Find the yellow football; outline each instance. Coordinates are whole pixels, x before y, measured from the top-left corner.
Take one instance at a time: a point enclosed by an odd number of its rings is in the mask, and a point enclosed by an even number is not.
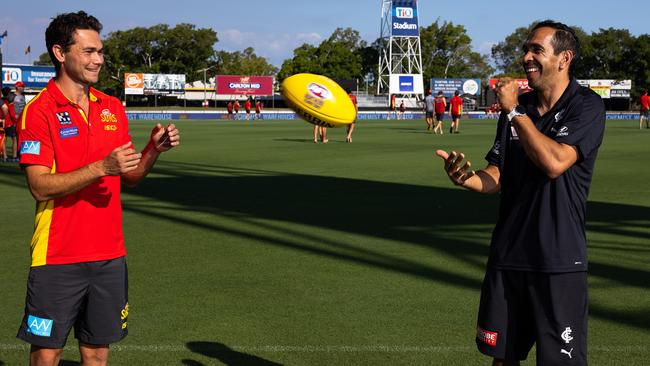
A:
[[[356,117],[356,110],[354,105],[345,91],[334,81],[324,76],[320,75],[305,73],[301,73],[286,78],[282,83],[282,94],[288,106],[307,122],[317,125],[327,127],[336,127],[345,126],[355,121]]]

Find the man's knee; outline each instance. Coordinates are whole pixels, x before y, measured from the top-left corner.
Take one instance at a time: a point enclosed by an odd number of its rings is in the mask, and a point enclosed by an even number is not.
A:
[[[108,365],[108,359],[109,349],[108,345],[91,345],[80,343],[79,347],[82,361],[82,365],[86,366],[103,366]]]
[[[59,349],[45,348],[33,345],[32,346],[30,352],[30,366],[54,366],[58,365],[63,349]]]

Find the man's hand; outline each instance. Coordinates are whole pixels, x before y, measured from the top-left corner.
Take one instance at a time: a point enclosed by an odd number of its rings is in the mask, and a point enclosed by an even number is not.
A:
[[[166,127],[163,127],[159,122],[152,130],[150,140],[154,147],[157,152],[164,152],[169,150],[174,147],[178,146],[180,143],[180,133],[174,124],[170,124]]]
[[[142,155],[134,150],[131,142],[126,144],[116,148],[105,158],[95,163],[95,167],[99,168],[98,175],[101,176],[112,175],[112,176],[124,174],[134,170],[137,168]]]
[[[499,105],[501,109],[508,113],[514,109],[518,103],[518,85],[514,79],[507,77],[499,79],[494,90],[497,96]]]
[[[449,178],[455,185],[462,186],[464,185],[465,181],[475,175],[475,172],[469,168],[471,168],[471,164],[468,160],[461,168],[460,165],[465,157],[464,154],[453,151],[449,153],[442,150],[437,150],[435,154],[444,160],[444,168]]]

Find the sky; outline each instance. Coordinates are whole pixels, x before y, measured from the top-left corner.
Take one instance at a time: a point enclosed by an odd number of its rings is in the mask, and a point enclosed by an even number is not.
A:
[[[2,49],[5,63],[29,64],[45,51],[44,32],[52,17],[60,13],[83,10],[97,17],[104,26],[103,37],[113,31],[130,29],[139,26],[146,27],[163,23],[173,26],[179,23],[191,23],[200,28],[211,28],[217,32],[218,41],[214,48],[231,52],[253,47],[257,55],[266,57],[269,62],[279,67],[285,59],[291,58],[294,49],[304,43],[317,44],[329,37],[337,27],[350,27],[359,31],[362,38],[370,43],[380,36],[381,0],[248,0],[244,1],[200,0],[140,0],[134,1],[116,0],[106,1],[35,0],[27,2],[9,2],[0,13],[0,34],[7,30],[8,36],[3,40]],[[647,26],[647,2],[635,0],[625,2],[625,6],[615,6],[609,1],[557,0],[533,1],[495,0],[438,1],[419,0],[419,26],[429,26],[437,19],[463,25],[471,38],[473,51],[488,55],[492,45],[502,41],[518,27],[527,26],[536,20],[551,19],[582,28],[589,33],[605,28],[627,29],[636,36],[650,32]],[[24,54],[29,45],[32,53]]]

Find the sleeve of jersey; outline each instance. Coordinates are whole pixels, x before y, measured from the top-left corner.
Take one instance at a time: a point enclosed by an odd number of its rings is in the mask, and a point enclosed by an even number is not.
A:
[[[605,111],[604,104],[601,98],[595,94],[585,96],[580,108],[576,108],[567,119],[565,123],[559,127],[555,137],[557,142],[575,146],[579,149],[580,160],[584,160],[596,151],[602,142],[605,126]]]
[[[38,108],[32,107],[32,108],[27,107],[22,114],[22,121],[19,125],[20,164],[31,165],[39,165],[46,166],[51,168],[54,163],[54,154],[51,135],[47,118],[44,112]]]
[[[501,141],[503,126],[506,122],[507,118],[504,113],[502,113],[497,124],[497,129],[496,134],[493,145],[488,152],[485,157],[486,161],[491,165],[500,166],[501,158],[502,160],[501,153]]]

